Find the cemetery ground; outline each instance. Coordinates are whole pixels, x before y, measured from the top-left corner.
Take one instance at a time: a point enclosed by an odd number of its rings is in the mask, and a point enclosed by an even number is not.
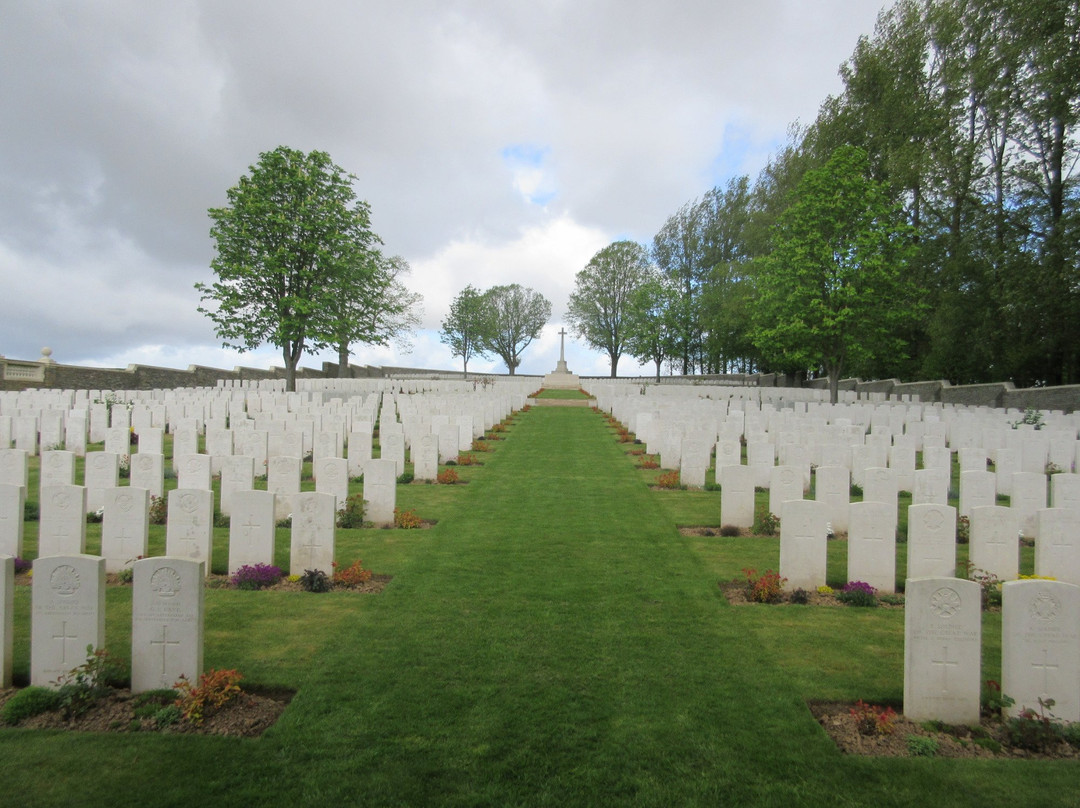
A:
[[[718,584],[741,576],[742,568],[777,569],[778,538],[682,536],[678,525],[719,525],[719,491],[649,490],[661,470],[643,471],[602,416],[585,408],[535,408],[520,414],[481,466],[457,468],[469,485],[398,485],[398,505],[438,522],[431,530],[338,530],[336,557],[394,577],[382,593],[207,590],[205,668],[235,668],[258,690],[289,690],[295,695],[276,723],[257,739],[143,732],[90,733],[0,729],[0,764],[6,797],[21,805],[359,804],[368,805],[1077,805],[1077,763],[1070,761],[869,757],[843,754],[813,717],[808,702],[863,702],[899,708],[903,690],[903,610],[782,605],[741,607],[728,603]],[[131,588],[111,585],[107,592],[107,649],[121,658],[130,656]],[[16,591],[16,680],[28,679],[29,586]],[[983,614],[983,679],[999,677],[1000,614]],[[829,542],[828,581],[844,582],[843,542]],[[214,569],[225,571],[227,529],[215,530]],[[288,530],[277,531],[277,564],[287,564]],[[151,554],[163,553],[164,528],[151,532]],[[35,550],[36,523],[27,522],[27,556]],[[37,498],[36,471],[31,471],[30,498]],[[89,525],[88,551],[101,533]],[[904,579],[901,544],[896,577]],[[1031,572],[1030,550],[1021,571]]]

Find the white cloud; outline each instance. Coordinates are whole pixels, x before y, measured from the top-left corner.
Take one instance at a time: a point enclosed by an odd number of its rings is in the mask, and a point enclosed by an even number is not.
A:
[[[357,178],[357,193],[372,204],[374,225],[390,253],[403,255],[415,269],[409,285],[425,296],[425,328],[436,333],[450,301],[466,284],[520,283],[543,292],[555,309],[549,331],[556,332],[575,274],[598,248],[619,237],[647,241],[678,207],[736,172],[756,173],[793,119],[810,120],[827,94],[840,91],[837,67],[872,28],[880,0],[739,0],[541,0],[535,3],[313,1],[303,10],[280,0],[183,0],[157,5],[128,0],[7,4],[0,33],[5,78],[0,84],[0,272],[6,297],[0,325],[0,354],[33,358],[48,343],[58,359],[123,365],[144,356],[184,367],[208,355],[229,362],[199,306],[193,283],[211,280],[208,208],[225,203],[225,193],[263,152],[282,144],[326,151]],[[385,364],[454,363],[439,353],[438,337],[419,339],[411,357],[383,351],[370,354]],[[548,332],[526,355],[526,366],[545,373],[558,357]],[[574,361],[606,369],[606,358],[585,351]]]

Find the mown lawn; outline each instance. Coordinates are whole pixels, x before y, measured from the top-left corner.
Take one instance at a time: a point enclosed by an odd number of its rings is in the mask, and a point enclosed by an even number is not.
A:
[[[779,557],[776,539],[682,538],[675,523],[696,523],[719,495],[652,491],[601,416],[587,409],[535,408],[521,415],[481,466],[466,468],[468,485],[398,487],[402,504],[439,521],[431,531],[347,530],[338,535],[338,562],[362,558],[366,566],[395,576],[382,595],[207,591],[206,666],[238,668],[252,683],[293,687],[298,693],[280,721],[258,741],[143,734],[86,735],[0,730],[0,770],[11,805],[328,805],[715,806],[1076,805],[1076,764],[920,759],[861,759],[841,756],[805,707],[807,698],[846,698],[898,702],[902,694],[902,612],[804,607],[730,607],[716,585],[748,565],[764,568]],[[127,653],[130,592],[116,588],[108,596],[108,647]],[[17,594],[17,675],[28,671],[28,589]]]

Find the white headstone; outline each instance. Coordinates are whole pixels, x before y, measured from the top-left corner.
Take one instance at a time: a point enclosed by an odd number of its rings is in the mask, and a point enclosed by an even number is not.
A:
[[[1026,708],[1039,713],[1048,712],[1061,721],[1080,722],[1080,587],[1066,582],[1040,580],[1008,581],[1002,587],[1002,692],[1016,701],[1008,711],[1015,716]],[[1039,701],[1053,700],[1053,706],[1043,710]]]
[[[952,577],[956,570],[956,509],[951,506],[925,503],[909,506],[908,514],[907,576],[912,578],[933,577]]]
[[[291,530],[290,573],[299,575],[308,570],[320,570],[331,576],[334,552],[336,509],[336,499],[333,495],[317,492],[305,492],[296,495]]]
[[[148,522],[149,493],[146,489],[130,487],[117,487],[104,491],[104,514],[102,526],[101,553],[106,562],[106,573],[113,573],[131,567],[137,559],[148,554]]]
[[[252,490],[254,473],[254,458],[244,455],[231,455],[221,457],[220,500],[220,512],[227,516],[231,514],[231,497],[237,491]]]
[[[889,468],[879,467],[872,467],[864,470],[863,489],[863,502],[879,502],[890,506],[896,511],[898,491],[895,471]]]
[[[725,465],[719,469],[721,492],[721,524],[750,529],[754,523],[755,494],[754,487],[754,472],[749,466],[737,465]]]
[[[850,473],[845,466],[819,466],[815,472],[815,499],[826,506],[826,517],[834,532],[847,532],[849,528],[850,488]]]
[[[229,575],[234,574],[241,566],[261,564],[272,565],[274,561],[276,523],[274,509],[275,495],[267,490],[235,491],[232,500],[233,513],[230,520],[228,565]]]
[[[981,657],[981,588],[976,582],[948,577],[935,578],[910,578],[905,583],[905,623],[904,716],[914,721],[940,721],[948,724],[977,725],[980,719]]]
[[[300,493],[300,479],[302,462],[299,457],[293,456],[278,455],[268,458],[268,473],[267,490],[275,494],[275,520],[286,519],[293,511],[293,501],[294,495]]]
[[[769,505],[770,512],[777,515],[781,514],[783,503],[787,501],[803,499],[803,482],[801,470],[792,466],[773,466],[770,470]]]
[[[394,509],[396,505],[396,467],[393,461],[377,459],[369,462],[364,476],[363,489],[366,519],[378,526],[394,525]]]
[[[1080,584],[1080,511],[1066,508],[1049,508],[1038,511],[1038,536],[1035,546],[1035,574],[1074,584]]]
[[[372,448],[372,436],[371,429],[360,431],[353,431],[349,433],[348,446],[348,461],[349,477],[354,478],[362,476],[367,462],[371,460]]]
[[[339,457],[326,457],[314,462],[314,466],[316,470],[316,491],[329,494],[335,497],[336,503],[333,510],[342,507],[348,497],[349,479],[348,475],[347,460]]]
[[[105,560],[100,557],[78,554],[39,557],[33,563],[30,669],[30,685],[49,687],[54,686],[58,679],[86,661],[88,647],[94,650],[103,649],[105,641]]]
[[[178,487],[211,490],[211,460],[208,455],[198,454],[189,454],[178,457],[177,461]]]
[[[1017,579],[1019,564],[1019,522],[1017,514],[1013,509],[1001,506],[974,507],[970,519],[970,561],[975,568],[992,574],[1002,581]]]
[[[202,562],[183,558],[155,557],[140,560],[134,564],[132,607],[132,646],[131,689],[134,693],[171,687],[182,678],[196,685],[203,671],[204,588],[205,568]]]
[[[414,478],[418,480],[436,480],[438,472],[438,435],[426,434],[421,436],[419,442],[413,446]]]
[[[178,489],[168,492],[168,512],[166,532],[166,555],[204,562],[207,575],[209,574],[212,555],[213,525],[213,492],[205,489]]]
[[[780,574],[788,579],[789,589],[804,588],[812,591],[826,583],[827,541],[827,509],[823,503],[810,500],[793,500],[783,503],[780,527]]]
[[[946,505],[948,501],[950,476],[949,471],[945,469],[936,469],[932,468],[916,470],[913,475],[914,481],[912,495],[912,504],[929,504]]]
[[[116,453],[102,452],[93,452],[87,455],[85,463],[86,513],[93,513],[99,511],[104,505],[104,494],[105,490],[117,487],[119,479],[119,457]]]
[[[1033,538],[1037,536],[1037,525],[1036,516],[1038,511],[1047,507],[1047,478],[1044,473],[1030,472],[1020,472],[1013,475],[1012,488],[1012,493],[1010,497],[1010,507],[1017,512],[1020,532],[1027,538]]]
[[[0,483],[0,555],[8,555],[21,558],[23,554],[25,489],[21,486],[4,483]]]
[[[28,486],[28,453],[20,449],[8,449],[0,448],[0,484],[21,485],[25,490]]]
[[[973,508],[992,506],[996,504],[996,477],[992,472],[984,471],[961,471],[959,478],[959,516],[970,516]]]
[[[164,455],[155,453],[140,452],[130,458],[130,486],[148,489],[152,497],[162,498],[164,488],[163,478],[164,466]]]
[[[1053,474],[1050,479],[1051,494],[1050,507],[1080,510],[1080,474],[1070,473]]]
[[[896,529],[896,506],[875,501],[871,502],[864,501],[850,504],[847,581],[863,581],[881,592],[891,593],[895,591]]]
[[[86,546],[86,489],[81,486],[55,486],[44,489],[41,494],[39,520],[38,556],[69,555],[84,554]]]

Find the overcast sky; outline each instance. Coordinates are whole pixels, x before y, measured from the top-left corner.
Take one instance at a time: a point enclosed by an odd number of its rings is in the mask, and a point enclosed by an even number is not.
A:
[[[208,208],[225,204],[225,193],[263,153],[281,145],[327,151],[338,165],[357,176],[356,193],[371,204],[373,225],[389,253],[403,256],[413,268],[406,284],[424,296],[424,318],[411,353],[354,345],[355,363],[461,369],[437,337],[450,301],[464,286],[521,283],[547,296],[554,313],[540,340],[526,350],[519,373],[552,371],[559,356],[559,331],[574,278],[597,250],[620,238],[647,243],[676,209],[737,174],[757,174],[794,120],[811,121],[826,96],[841,91],[838,66],[850,56],[860,35],[870,35],[883,0],[583,0],[391,2],[364,0],[250,1],[0,0],[0,355],[35,360],[47,344],[58,362],[116,367],[132,364],[280,367],[280,351],[270,346],[245,355],[222,349],[192,287],[212,280]],[[567,338],[569,369],[583,375],[608,374],[608,359]],[[506,370],[500,361],[473,360],[469,370]],[[622,376],[637,371],[627,356],[618,365]],[[313,368],[326,356],[301,359]]]

